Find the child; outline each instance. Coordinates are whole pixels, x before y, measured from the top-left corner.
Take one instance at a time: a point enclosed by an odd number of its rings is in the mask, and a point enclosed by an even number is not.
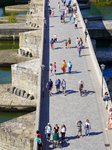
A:
[[[65,40],[65,48],[67,48],[67,44],[68,44],[67,40]]]
[[[58,2],[58,8],[60,11],[60,2]]]
[[[53,66],[54,70],[54,76],[56,73],[56,63],[55,61]]]
[[[49,70],[50,68],[50,73],[52,76],[53,66],[51,62],[50,66]]]
[[[70,14],[69,19],[70,23],[71,21],[72,16]]]

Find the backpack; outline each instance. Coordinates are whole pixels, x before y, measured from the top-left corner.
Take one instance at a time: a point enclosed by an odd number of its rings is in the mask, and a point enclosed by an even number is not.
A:
[[[89,124],[88,125],[87,123],[86,128],[89,129]]]

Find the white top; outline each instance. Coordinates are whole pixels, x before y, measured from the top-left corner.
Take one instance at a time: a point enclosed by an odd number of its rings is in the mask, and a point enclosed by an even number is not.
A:
[[[57,35],[55,33],[54,36],[55,40],[57,37]]]
[[[78,46],[79,40],[79,39],[76,39],[76,43]]]
[[[53,70],[53,66],[50,66],[50,70]]]
[[[76,14],[73,14],[73,18],[76,18]]]
[[[77,82],[80,84],[84,84],[84,82],[82,81]]]
[[[76,19],[75,22],[76,25],[78,23]]]
[[[65,131],[65,127],[64,126],[61,130],[62,133],[65,133],[66,129]]]

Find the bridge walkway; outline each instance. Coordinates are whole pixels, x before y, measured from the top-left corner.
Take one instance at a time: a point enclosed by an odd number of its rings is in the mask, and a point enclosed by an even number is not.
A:
[[[82,49],[81,57],[78,57],[78,54],[76,46],[75,41],[78,36],[78,38],[82,37],[84,42],[84,33],[82,31],[82,27],[79,19],[77,14],[78,24],[78,29],[74,28],[73,18],[71,23],[70,24],[68,16],[66,19],[66,24],[60,22],[60,16],[61,12],[58,11],[58,1],[50,1],[51,7],[52,8],[54,8],[55,14],[55,16],[50,18],[50,23],[49,27],[50,33],[50,39],[52,38],[54,34],[57,34],[58,41],[54,46],[54,50],[50,50],[50,63],[52,63],[56,62],[57,68],[57,74],[50,77],[54,83],[58,76],[60,80],[65,79],[67,84],[66,91],[66,96],[64,96],[61,92],[60,94],[56,94],[56,90],[54,85],[52,92],[54,94],[50,97],[49,116],[49,121],[52,127],[54,127],[56,123],[57,124],[58,124],[60,128],[62,124],[65,124],[67,128],[65,144],[62,144],[63,149],[73,150],[74,149],[81,150],[81,149],[85,150],[96,149],[94,150],[100,149],[104,150],[105,148],[105,144],[104,140],[105,140],[102,128],[102,126],[101,113],[100,115],[97,99],[98,101],[99,97],[97,93],[97,88],[95,86],[95,83],[93,83],[92,79],[95,75],[93,67],[91,66],[93,68],[88,67],[88,63],[93,64],[89,58],[89,63],[86,59],[91,56],[90,55],[88,51],[88,47],[87,43],[83,43],[84,47],[86,48]],[[83,122],[83,136],[84,134],[84,124],[87,118],[88,119],[89,119],[92,127],[90,137],[86,137],[78,138],[76,137],[77,133],[77,131],[76,124],[79,119]],[[61,69],[61,65],[63,61],[65,59],[67,64],[69,60],[71,61],[73,65],[71,74],[65,73],[67,74],[63,74]],[[84,82],[84,90],[86,91],[83,97],[80,96],[78,89],[78,82],[81,78]],[[71,40],[71,48],[65,49],[64,42],[64,40],[69,38],[70,36]],[[49,149],[52,149],[52,144],[49,144]],[[62,5],[61,9],[65,7],[63,6]],[[90,70],[92,71],[87,71]]]

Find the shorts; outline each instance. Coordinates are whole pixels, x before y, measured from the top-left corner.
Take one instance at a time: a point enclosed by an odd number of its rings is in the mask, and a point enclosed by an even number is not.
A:
[[[56,85],[56,89],[59,89],[60,88],[59,85]]]
[[[62,85],[62,89],[65,90],[66,88],[67,87],[63,87]]]
[[[52,87],[49,87],[48,90],[52,90]]]
[[[78,128],[78,132],[82,132],[82,128]]]
[[[53,44],[51,44],[51,47],[53,47]]]
[[[67,44],[64,45],[67,46]]]
[[[46,133],[46,138],[49,137],[50,137],[51,133]]]
[[[41,146],[42,148],[42,143],[40,144],[38,144],[39,149]]]
[[[57,40],[57,38],[55,38],[54,41],[55,43]]]
[[[77,24],[75,24],[75,27],[77,27]]]

